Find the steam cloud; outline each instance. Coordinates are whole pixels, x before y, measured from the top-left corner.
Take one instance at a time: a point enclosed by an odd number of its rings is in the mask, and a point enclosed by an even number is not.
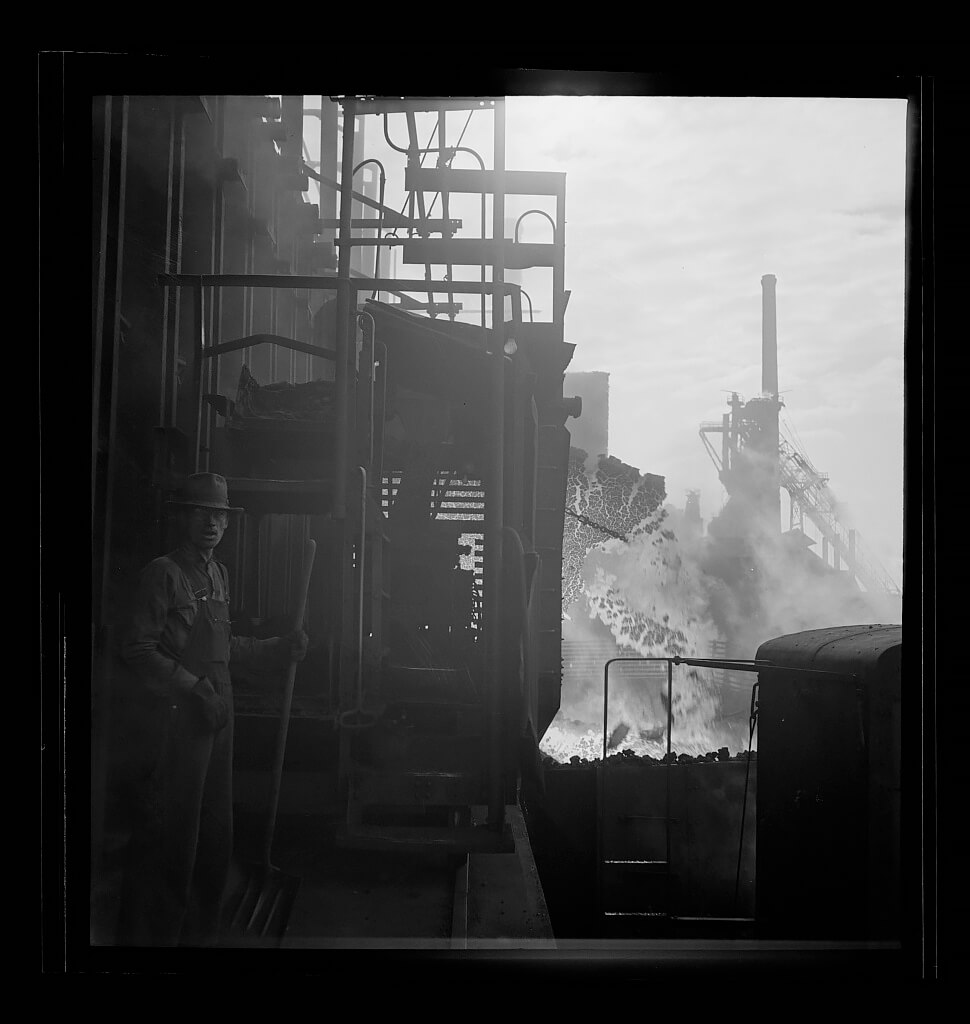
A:
[[[603,661],[614,656],[710,658],[715,651],[730,659],[753,659],[761,642],[784,634],[836,625],[899,621],[899,599],[860,591],[849,574],[825,566],[801,535],[784,535],[757,504],[732,497],[704,536],[698,523],[688,520],[682,511],[666,504],[643,519],[626,541],[611,539],[590,544],[583,559],[578,593],[563,621],[563,644],[582,645],[600,659],[582,674],[565,673],[560,713],[545,735],[541,749],[560,762],[575,756],[592,760],[601,756],[603,739]],[[674,752],[698,755],[726,746],[736,751],[748,746],[748,702],[755,676],[676,666],[673,671],[673,725],[671,741]],[[666,751],[666,665],[660,662],[651,665],[617,665],[611,670],[610,703],[607,726],[610,748],[660,758]]]

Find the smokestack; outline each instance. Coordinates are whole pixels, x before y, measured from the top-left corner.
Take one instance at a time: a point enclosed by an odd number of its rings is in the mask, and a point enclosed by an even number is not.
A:
[[[777,344],[776,315],[776,277],[770,273],[761,278],[762,288],[762,393],[774,396],[778,394]]]

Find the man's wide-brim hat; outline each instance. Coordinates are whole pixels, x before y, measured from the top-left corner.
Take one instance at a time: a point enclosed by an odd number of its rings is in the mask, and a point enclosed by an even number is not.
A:
[[[244,508],[229,506],[227,482],[223,476],[213,473],[196,473],[187,477],[183,485],[166,504],[187,507],[201,507],[232,512],[243,512]]]

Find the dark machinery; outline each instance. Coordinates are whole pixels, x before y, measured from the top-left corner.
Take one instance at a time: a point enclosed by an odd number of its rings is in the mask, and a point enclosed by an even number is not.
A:
[[[756,658],[772,665],[759,671],[756,914],[765,935],[808,938],[898,939],[901,932],[900,822],[901,678],[902,626],[858,625],[808,631],[770,640],[759,648]]]
[[[503,100],[339,100],[320,109],[322,160],[313,169],[301,149],[303,98],[201,98],[153,107],[123,98],[124,117],[101,140],[110,163],[119,132],[130,185],[157,199],[156,184],[131,177],[163,154],[146,126],[169,117],[175,142],[189,151],[171,173],[185,173],[184,188],[168,192],[169,203],[199,199],[210,221],[183,210],[171,215],[185,235],[210,227],[219,234],[149,281],[130,273],[113,324],[133,301],[165,300],[164,337],[146,336],[138,351],[160,351],[161,425],[155,428],[155,465],[146,504],[155,508],[184,475],[201,469],[222,473],[244,514],[228,531],[219,552],[233,579],[232,608],[236,631],[271,636],[292,610],[286,606],[307,547],[317,545],[305,620],[312,647],[296,678],[280,807],[326,823],[315,847],[329,851],[439,858],[462,865],[466,898],[477,870],[495,881],[507,865],[526,886],[532,921],[542,900],[517,806],[519,788],[540,785],[538,741],[559,708],[562,537],[569,441],[565,420],[580,408],[562,397],[563,374],[574,347],[564,342],[564,174],[505,169]],[[264,820],[265,782],[282,699],[275,683],[241,678],[233,679],[237,697],[235,793],[243,843],[247,811]],[[359,160],[354,131],[338,132],[338,111],[345,125],[382,122],[389,142],[388,115],[405,116],[409,212],[391,210],[379,197],[352,188]],[[493,120],[492,170],[452,170],[451,161],[468,147],[446,145],[446,113],[483,111]],[[552,210],[553,242],[537,246],[506,237],[505,196],[535,196]],[[372,278],[361,266],[384,225],[409,234],[401,259],[426,265],[424,279],[381,275],[378,255]],[[552,280],[552,321],[523,321],[521,285],[505,279],[505,268],[549,267]],[[461,222],[447,216],[449,193],[488,196],[494,216],[475,246],[453,236]],[[429,148],[418,141],[416,115],[436,119],[438,167],[423,167]],[[504,925],[479,906],[457,930],[486,936]],[[455,321],[465,295],[481,296],[482,325]],[[118,210],[118,238],[134,234],[140,207]],[[128,352],[106,326],[103,340],[127,377]],[[98,478],[103,504],[123,505],[110,473]],[[310,176],[321,183],[321,210],[301,200]],[[231,139],[251,139],[248,164],[229,156]],[[126,394],[111,381],[98,398],[112,410]],[[434,219],[424,205],[427,191],[441,197],[445,217]],[[482,271],[477,282],[452,273],[461,264]],[[373,222],[356,217],[358,203],[377,214]],[[134,449],[139,409],[127,421]],[[209,168],[213,142],[227,155]],[[433,280],[432,265],[447,267],[445,278]],[[165,227],[145,221],[142,236]]]
[[[605,727],[601,759],[548,769],[545,799],[533,808],[535,849],[556,934],[666,938],[714,936],[773,942],[801,941],[899,944],[902,934],[900,793],[901,781],[901,626],[883,625],[836,626],[783,636],[762,644],[753,662],[685,658],[621,658],[605,665],[604,696],[608,693],[610,669],[622,670],[641,687],[663,686],[676,696],[679,664],[701,668],[729,667],[751,679],[751,737],[757,729],[757,753],[689,755],[676,753],[677,717],[668,698],[664,758],[638,757],[630,750],[610,754]]]
[[[585,786],[578,802],[565,766],[543,797],[538,743],[559,708],[563,530],[569,450],[567,418],[580,410],[561,390],[573,347],[564,342],[564,175],[505,169],[502,101],[385,99],[321,102],[321,136],[329,141],[316,171],[302,161],[303,97],[105,97],[96,122],[99,194],[94,457],[95,681],[93,700],[94,889],[110,875],[112,822],[110,625],[124,604],[123,580],[166,546],[162,517],[155,537],[144,523],[186,472],[221,471],[246,515],[228,530],[218,555],[229,564],[236,629],[271,636],[292,611],[286,604],[311,541],[317,546],[305,620],[312,646],[296,677],[279,818],[305,813],[316,828],[301,855],[296,845],[273,847],[281,869],[316,867],[328,899],[296,909],[301,938],[434,935],[450,941],[551,936],[535,864],[553,864],[568,900],[586,892],[593,915],[597,869],[595,764],[572,773]],[[756,918],[766,934],[868,937],[898,935],[899,628],[859,626],[778,638],[761,647],[757,801],[738,804],[735,822],[757,806]],[[666,785],[678,770],[695,806],[715,806],[713,833],[748,792],[745,763],[698,764],[699,783],[673,764],[645,766],[652,784],[640,785],[633,765],[615,770],[612,815],[654,831],[664,892],[643,914],[671,917],[691,838]],[[243,842],[248,811],[262,823],[282,687],[239,678],[235,787]],[[385,205],[383,192],[354,190],[356,132],[344,131],[337,185],[338,108],[345,121],[405,116],[408,214]],[[493,170],[452,170],[460,144],[446,145],[446,114],[486,106],[494,120]],[[382,227],[409,231],[402,261],[424,264],[424,277],[369,276],[358,258]],[[505,199],[539,195],[554,211],[551,244],[519,244],[505,226]],[[531,265],[552,270],[552,321],[523,320],[520,288],[504,271]],[[447,196],[464,193],[492,198],[491,237],[456,240]],[[734,833],[715,859],[728,896],[696,895],[693,915],[730,914],[739,901]],[[570,825],[558,831],[525,830],[521,803]],[[482,295],[482,326],[454,320],[464,295]],[[438,114],[438,144],[419,144],[414,113]],[[644,876],[641,848],[607,858]],[[321,209],[303,201],[307,177],[321,181]],[[484,268],[479,281],[461,281],[450,270],[461,265]],[[440,194],[443,216],[434,220],[423,198]],[[437,908],[433,932],[422,932],[428,907]],[[616,906],[632,906],[621,884]],[[439,166],[422,166],[433,147]]]

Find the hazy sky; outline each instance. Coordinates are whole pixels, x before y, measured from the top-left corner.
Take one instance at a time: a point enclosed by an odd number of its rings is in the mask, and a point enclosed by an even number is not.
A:
[[[791,423],[816,468],[830,475],[830,486],[873,553],[901,584],[902,532],[905,101],[832,99],[540,97],[507,100],[508,167],[566,171],[566,287],[573,290],[566,316],[566,340],[578,345],[570,369],[610,372],[610,453],[642,470],[665,475],[669,500],[682,507],[686,489],[699,488],[705,521],[717,512],[726,496],[697,433],[700,422],[720,419],[731,388],[750,398],[761,390],[761,275],[776,274],[779,376],[784,422]],[[521,224],[520,239],[545,241],[543,219],[531,216]]]
[[[901,583],[902,527],[905,101],[862,99],[510,96],[506,108],[508,168],[566,172],[566,286],[572,293],[565,320],[565,339],[577,346],[570,369],[610,372],[610,453],[642,470],[666,477],[668,500],[682,508],[687,489],[700,489],[702,516],[708,522],[727,498],[697,432],[701,421],[720,420],[731,389],[748,399],[761,391],[761,276],[776,275],[779,385],[786,408],[781,412],[818,470],[829,474],[830,484],[867,546],[897,582]],[[387,203],[400,209],[403,193],[403,157],[385,145],[380,119],[367,117],[363,153],[383,159],[387,173]],[[447,123],[448,142],[474,148],[491,167],[491,116],[450,112]],[[529,270],[520,279],[533,302],[536,320],[550,320],[551,270]],[[454,195],[449,215],[464,218],[463,237],[480,234],[480,198]],[[507,236],[519,215],[532,207],[553,211],[551,202],[511,196],[507,204]],[[541,216],[521,220],[522,241],[550,241],[552,228]],[[398,146],[406,142],[404,115],[390,115],[388,132]],[[431,137],[432,117],[418,115],[418,134],[423,143]],[[397,263],[398,276],[423,276],[423,268]],[[474,155],[458,153],[453,167],[476,167]],[[477,320],[473,296],[465,296],[464,320]],[[376,168],[358,171],[357,188]],[[472,268],[456,277],[477,278]]]

